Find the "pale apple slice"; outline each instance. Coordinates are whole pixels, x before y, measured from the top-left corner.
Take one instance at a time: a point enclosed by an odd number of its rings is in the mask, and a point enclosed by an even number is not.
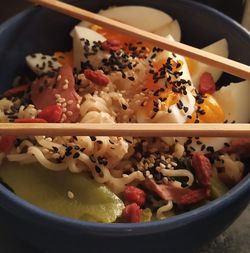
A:
[[[202,63],[192,59],[188,59],[188,64],[191,75],[192,80],[196,88],[198,89],[199,82],[201,75],[205,72],[209,72],[213,77],[215,82],[218,80],[221,75],[223,71],[219,69]],[[227,40],[226,39],[222,39],[202,49],[205,51],[228,58],[229,53]]]
[[[89,47],[93,46],[94,41],[100,41],[102,42],[106,40],[106,38],[100,34],[88,28],[79,26],[76,26],[73,30],[71,34],[73,38],[73,49],[74,63],[74,67],[78,70],[82,69],[81,68],[81,63],[91,59],[87,59],[84,54],[84,45],[86,40],[90,41],[89,42]],[[98,61],[98,57],[94,56],[96,57],[91,57],[92,61],[91,63],[95,65],[96,61]]]
[[[112,7],[105,10],[102,10],[98,13],[104,16],[121,22],[141,29],[146,31],[150,31],[150,32],[158,29],[172,22],[172,17],[171,17],[167,14],[157,9],[141,6],[122,6],[118,7]]]
[[[214,93],[213,95],[222,108],[225,114],[225,119],[229,122],[236,121],[234,122],[241,123],[248,123],[250,120],[250,102],[249,98],[250,90],[250,81],[248,80],[249,81],[245,81],[238,83],[231,83],[230,85],[223,87],[219,90]]]
[[[163,26],[156,30],[152,31],[152,32],[161,36],[166,37],[167,35],[171,35],[175,41],[176,41],[180,42],[181,38],[181,29],[178,21],[176,20],[174,20],[174,21],[168,24]]]

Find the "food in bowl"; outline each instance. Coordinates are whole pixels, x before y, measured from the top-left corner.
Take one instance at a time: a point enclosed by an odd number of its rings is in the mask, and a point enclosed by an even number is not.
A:
[[[101,222],[140,222],[161,219],[189,210],[221,196],[242,179],[246,171],[241,158],[249,144],[248,140],[241,141],[228,138],[149,138],[82,136],[53,137],[47,136],[23,137],[2,136],[0,144],[1,158],[5,160],[0,171],[1,180],[18,195],[32,203],[53,212],[79,219]],[[104,124],[133,122],[158,123],[216,123],[249,122],[249,107],[247,95],[250,88],[249,81],[228,85],[218,90],[215,83],[221,75],[221,71],[149,44],[115,33],[110,30],[86,22],[82,22],[72,29],[73,47],[72,52],[55,52],[53,56],[33,51],[26,59],[28,65],[35,74],[35,78],[24,84],[22,77],[15,80],[15,87],[5,92],[0,102],[2,122],[29,123],[61,123],[65,122],[98,123]],[[173,39],[179,40],[181,36],[179,24],[168,15],[155,9],[137,6],[111,8],[101,12],[101,14]],[[227,41],[222,39],[204,49],[228,57]],[[138,11],[156,17],[149,27],[136,18]],[[128,13],[132,16],[125,16],[121,13]],[[14,167],[13,163],[22,164]]]

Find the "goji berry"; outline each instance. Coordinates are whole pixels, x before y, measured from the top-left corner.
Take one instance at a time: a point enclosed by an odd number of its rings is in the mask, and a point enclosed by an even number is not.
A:
[[[63,112],[61,106],[57,105],[50,105],[46,107],[38,114],[38,118],[45,119],[47,122],[52,123],[56,123],[60,122],[62,115]]]
[[[6,154],[9,154],[13,147],[15,143],[16,139],[16,137],[14,136],[2,136],[2,137],[0,141],[0,150]]]
[[[3,96],[7,97],[11,97],[17,95],[26,91],[31,86],[28,84],[24,85],[23,85],[16,87],[12,88],[8,90],[3,93]]]
[[[146,197],[146,195],[144,191],[134,186],[128,186],[124,189],[126,190],[123,192],[124,199],[130,203],[135,203],[140,206],[144,205]]]
[[[207,187],[211,185],[212,170],[212,166],[211,163],[207,157],[201,153],[195,152],[192,157],[192,167],[194,168],[195,174],[198,180],[198,181],[202,186]]]
[[[122,215],[123,218],[125,222],[130,223],[138,223],[140,222],[141,210],[139,206],[135,203],[134,203],[127,205],[124,209]]]
[[[84,74],[87,79],[98,85],[107,85],[109,82],[109,80],[107,76],[100,71],[94,71],[90,69],[86,69],[85,71],[84,69]]]
[[[209,72],[205,72],[201,75],[199,83],[199,91],[202,95],[203,94],[207,93],[212,94],[216,91],[216,85],[214,81],[213,77]]]
[[[183,205],[187,205],[194,204],[206,199],[207,195],[207,190],[205,189],[195,189],[197,190],[193,190],[186,194],[185,194],[179,199],[178,204]]]

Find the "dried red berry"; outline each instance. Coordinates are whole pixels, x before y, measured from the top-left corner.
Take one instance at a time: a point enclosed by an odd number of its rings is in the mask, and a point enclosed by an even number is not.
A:
[[[200,184],[205,187],[210,187],[211,183],[212,171],[212,167],[211,163],[207,157],[201,153],[195,152],[192,157],[192,167],[194,168],[195,174]]]
[[[199,91],[202,95],[203,94],[207,93],[212,94],[216,91],[216,85],[214,81],[213,77],[209,72],[205,72],[201,75],[199,83]]]
[[[112,51],[116,51],[120,49],[121,49],[122,45],[120,41],[118,40],[111,39],[104,41],[101,46],[103,48],[101,49]]]
[[[134,203],[127,205],[124,209],[122,215],[123,218],[125,222],[130,223],[138,223],[140,222],[141,210],[139,206],[135,203]]]
[[[98,85],[107,85],[109,82],[109,80],[107,76],[100,71],[94,71],[90,69],[86,69],[85,71],[84,69],[84,74],[87,79]]]
[[[47,122],[52,123],[56,123],[60,122],[61,118],[63,112],[61,106],[57,105],[50,105],[46,107],[38,114],[38,118],[41,118],[46,120]]]
[[[183,205],[187,205],[194,204],[206,199],[207,195],[207,190],[205,189],[195,189],[197,190],[193,190],[188,193],[184,195],[179,199],[178,204]]]
[[[134,186],[127,186],[123,194],[125,201],[129,202],[130,203],[135,203],[140,206],[144,205],[146,197],[146,195],[144,191]]]
[[[13,147],[15,143],[16,139],[16,137],[14,136],[2,136],[1,140],[0,141],[0,151],[4,152],[5,154],[9,154]]]
[[[25,84],[25,85],[18,86],[10,89],[4,92],[3,96],[8,97],[16,96],[21,93],[25,93],[23,92],[27,91],[30,86],[29,84]]]

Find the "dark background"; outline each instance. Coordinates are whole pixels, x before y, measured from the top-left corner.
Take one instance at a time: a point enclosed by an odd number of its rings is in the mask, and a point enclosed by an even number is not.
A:
[[[243,14],[244,2],[246,1],[242,0],[197,0],[195,1],[199,2],[212,6],[230,16],[239,22],[240,22]],[[0,0],[0,22],[6,19],[10,16],[13,15],[21,9],[26,7],[30,5],[31,4],[27,2],[29,1],[21,0]],[[156,0],[151,0],[154,1],[158,1]],[[67,1],[70,2],[70,0]]]

